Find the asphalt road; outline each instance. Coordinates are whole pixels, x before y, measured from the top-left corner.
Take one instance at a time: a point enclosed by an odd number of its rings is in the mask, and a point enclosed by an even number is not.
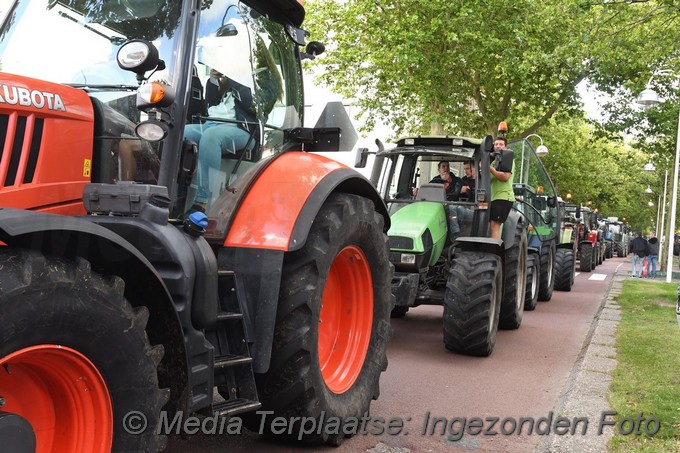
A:
[[[186,452],[335,452],[405,453],[410,452],[532,452],[544,436],[537,434],[540,425],[544,432],[551,416],[553,430],[559,414],[555,410],[570,373],[581,351],[594,318],[603,302],[617,266],[624,262],[624,258],[611,258],[591,272],[578,274],[571,292],[554,292],[550,302],[540,302],[535,311],[524,313],[523,323],[518,330],[499,332],[494,353],[488,358],[467,357],[448,352],[442,343],[441,307],[424,306],[413,309],[402,319],[393,320],[394,335],[388,350],[389,365],[381,380],[381,397],[371,405],[371,416],[404,424],[397,434],[373,434],[359,435],[347,440],[339,447],[300,447],[265,441],[243,428],[241,435],[197,435],[169,438],[167,451],[173,453]],[[470,419],[478,417],[481,428],[460,435],[460,421],[454,421],[455,417]],[[533,418],[535,431],[530,435],[526,434],[529,420]],[[517,434],[517,427],[522,421],[526,422],[521,435]],[[434,418],[438,418],[436,428],[432,429]]]

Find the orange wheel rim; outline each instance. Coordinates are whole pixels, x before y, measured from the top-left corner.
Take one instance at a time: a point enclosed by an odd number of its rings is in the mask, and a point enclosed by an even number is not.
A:
[[[3,411],[18,414],[29,421],[35,434],[38,453],[71,453],[76,451],[98,453],[110,452],[113,438],[113,422],[112,407],[107,387],[100,373],[90,360],[76,350],[58,345],[40,345],[22,349],[0,359],[0,394],[6,401]]]
[[[335,258],[330,269],[323,293],[318,332],[318,346],[319,364],[323,378],[328,388],[335,393],[340,394],[348,390],[354,383],[362,370],[372,332],[374,303],[371,271],[366,257],[361,249],[355,246],[348,246],[341,250]]]

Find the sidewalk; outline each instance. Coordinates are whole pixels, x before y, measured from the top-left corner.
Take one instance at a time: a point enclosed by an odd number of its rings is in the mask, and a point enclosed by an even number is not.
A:
[[[616,331],[621,315],[621,309],[614,299],[621,293],[624,280],[631,279],[632,263],[630,258],[626,258],[616,269],[585,341],[584,346],[565,385],[563,393],[556,406],[555,415],[566,417],[571,420],[575,418],[587,418],[589,422],[586,435],[580,433],[562,435],[550,434],[536,448],[534,453],[601,453],[607,451],[607,444],[614,430],[607,426],[602,435],[598,435],[600,420],[604,411],[613,411],[608,400],[609,387],[612,380],[612,373],[616,367]],[[657,272],[657,278],[643,280],[653,282],[666,282],[666,272]],[[679,283],[680,273],[673,271],[672,283]],[[678,269],[678,260],[674,257],[673,269]]]
[[[613,411],[608,400],[608,392],[616,362],[616,331],[621,315],[620,307],[613,299],[621,293],[624,279],[630,278],[631,261],[627,260],[618,267],[602,300],[600,309],[596,315],[573,370],[565,385],[563,393],[555,408],[555,415],[566,417],[571,420],[575,418],[587,418],[588,422],[586,434],[580,433],[561,435],[552,434],[543,440],[535,449],[535,453],[559,453],[588,452],[599,453],[607,451],[607,444],[613,433],[611,429],[606,429],[602,435],[598,435],[599,423],[603,411]],[[657,280],[662,281],[658,276]]]

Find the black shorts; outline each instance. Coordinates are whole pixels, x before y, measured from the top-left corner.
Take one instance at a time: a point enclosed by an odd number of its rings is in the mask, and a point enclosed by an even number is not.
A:
[[[506,200],[495,200],[491,202],[490,216],[490,220],[496,221],[500,223],[504,223],[508,216],[513,206],[513,202]]]

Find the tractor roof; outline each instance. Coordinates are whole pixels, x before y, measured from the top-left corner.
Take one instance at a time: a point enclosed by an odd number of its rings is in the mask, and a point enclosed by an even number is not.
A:
[[[433,160],[440,158],[446,158],[450,160],[468,160],[473,158],[475,152],[484,140],[464,137],[447,137],[415,137],[398,139],[396,147],[379,153],[377,155],[412,154],[431,155]]]

